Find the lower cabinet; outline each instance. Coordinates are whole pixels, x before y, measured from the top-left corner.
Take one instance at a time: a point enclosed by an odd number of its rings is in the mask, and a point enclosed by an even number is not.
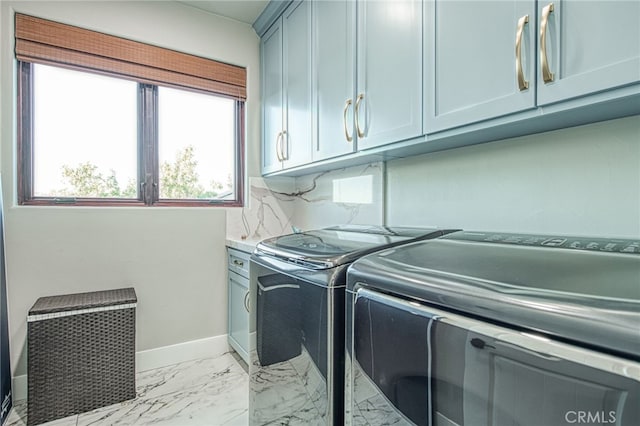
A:
[[[249,318],[249,260],[250,254],[230,248],[228,248],[228,343],[248,364],[249,360],[249,336],[248,332]]]

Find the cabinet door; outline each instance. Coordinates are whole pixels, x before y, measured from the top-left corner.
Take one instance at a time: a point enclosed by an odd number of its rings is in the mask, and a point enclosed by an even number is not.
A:
[[[266,173],[278,170],[282,168],[280,147],[283,128],[283,63],[282,40],[282,20],[278,19],[263,37],[261,42],[262,62],[262,80],[263,114],[262,155],[262,172]]]
[[[538,68],[538,104],[543,105],[621,86],[640,81],[640,1],[576,1],[539,1],[540,36],[539,34],[541,64]],[[549,70],[553,75],[553,81],[545,81],[542,71],[542,56],[547,58]],[[546,31],[542,30],[546,20]],[[553,10],[547,7],[553,3]]]
[[[285,133],[282,138],[282,145],[285,168],[311,162],[312,137],[311,90],[311,5],[309,1],[293,3],[283,14],[284,60]]]
[[[342,0],[340,1],[312,1],[313,10],[314,82],[314,126],[316,130],[313,151],[313,161],[334,157],[355,151],[353,113],[355,69],[355,11],[356,5],[355,1]]]
[[[423,114],[422,103],[423,88],[422,81],[422,24],[423,20],[422,1],[400,0],[396,1],[362,1],[357,3],[358,25],[357,43],[358,61],[356,110],[359,109],[356,119],[356,124],[362,137],[357,140],[357,150],[369,148],[422,135]]]
[[[454,1],[438,0],[425,2],[425,65],[426,91],[425,132],[431,133],[535,107],[535,78],[536,4],[534,0],[488,1]],[[519,85],[518,73],[522,77]]]
[[[229,303],[229,316],[228,320],[229,336],[229,341],[232,346],[242,357],[248,363],[248,348],[249,343],[248,336],[249,308],[249,280],[233,272],[229,271],[228,283]]]

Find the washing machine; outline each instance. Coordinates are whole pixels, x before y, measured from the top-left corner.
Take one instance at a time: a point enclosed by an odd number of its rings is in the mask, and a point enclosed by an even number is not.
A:
[[[355,260],[374,251],[413,241],[439,237],[451,231],[423,228],[409,228],[370,226],[339,226],[281,236],[263,241],[257,245],[250,262],[250,385],[249,416],[251,425],[285,424],[322,425],[343,425],[344,397],[345,278],[348,266]]]

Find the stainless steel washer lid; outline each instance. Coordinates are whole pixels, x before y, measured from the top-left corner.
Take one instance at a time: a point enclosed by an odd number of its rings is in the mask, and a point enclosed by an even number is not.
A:
[[[415,240],[438,237],[452,231],[447,231],[429,228],[393,227],[348,225],[339,226],[285,235],[265,240],[259,243],[254,253],[259,256],[269,256],[278,258],[288,262],[315,269],[326,269],[349,263],[362,256],[385,247],[390,247]]]
[[[348,271],[347,289],[353,291],[361,286],[372,287],[387,292],[414,298],[461,312],[569,340],[640,358],[640,268],[639,241],[503,234],[459,232],[438,239],[413,243],[367,256],[355,262]]]

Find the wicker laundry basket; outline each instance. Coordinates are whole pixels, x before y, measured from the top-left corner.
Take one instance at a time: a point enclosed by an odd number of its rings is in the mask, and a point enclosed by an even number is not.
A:
[[[39,298],[28,313],[28,425],[34,425],[130,399],[135,398],[135,319],[137,298],[133,288],[122,289]]]

